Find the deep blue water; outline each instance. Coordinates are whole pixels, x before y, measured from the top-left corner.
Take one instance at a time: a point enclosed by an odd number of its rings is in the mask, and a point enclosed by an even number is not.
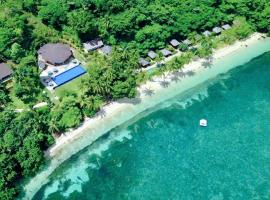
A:
[[[139,199],[210,199],[214,200],[223,199],[270,199],[270,53],[266,53],[245,64],[217,77],[217,78],[195,88],[184,95],[180,95],[142,114],[131,122],[126,123],[110,132],[95,143],[69,159],[52,174],[48,183],[35,195],[34,199],[62,200],[60,199],[89,200],[104,199],[108,200]],[[200,118],[207,118],[209,127],[203,128],[198,125]]]

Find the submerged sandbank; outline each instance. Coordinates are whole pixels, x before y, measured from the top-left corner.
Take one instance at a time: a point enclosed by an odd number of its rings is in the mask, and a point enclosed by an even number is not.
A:
[[[141,112],[158,104],[163,101],[171,98],[195,86],[204,82],[209,79],[213,78],[217,75],[225,72],[236,66],[246,63],[251,59],[270,50],[270,39],[260,40],[261,34],[256,33],[245,41],[235,43],[234,45],[223,48],[216,51],[213,56],[214,59],[211,64],[205,65],[206,61],[203,59],[198,60],[186,65],[182,71],[178,73],[170,73],[164,78],[157,77],[138,88],[139,94],[138,98],[130,100],[123,100],[112,103],[104,107],[102,111],[95,118],[89,119],[79,128],[71,132],[66,134],[57,140],[56,144],[49,149],[47,153],[51,160],[48,166],[36,176],[24,187],[26,194],[24,199],[31,199],[44,183],[46,184],[48,176],[64,161],[82,149],[89,145],[104,134],[113,128],[129,120]]]

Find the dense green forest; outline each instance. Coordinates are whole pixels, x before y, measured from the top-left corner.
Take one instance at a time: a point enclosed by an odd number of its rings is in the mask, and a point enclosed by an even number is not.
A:
[[[136,94],[136,85],[144,79],[146,75],[137,71],[139,56],[145,56],[148,50],[155,50],[166,47],[170,39],[175,38],[179,40],[189,38],[194,40],[194,36],[212,28],[226,23],[235,24],[235,28],[226,35],[215,40],[230,43],[237,39],[243,39],[253,31],[270,32],[270,1],[264,0],[127,0],[0,0],[0,62],[7,62],[13,67],[14,73],[11,86],[0,85],[0,199],[6,200],[13,199],[18,195],[19,191],[18,183],[22,178],[35,175],[45,161],[42,151],[46,150],[54,141],[52,134],[56,135],[80,124],[84,118],[93,116],[105,102],[116,99],[126,97],[133,98]],[[93,39],[98,37],[102,38],[105,43],[113,46],[114,50],[111,56],[105,57],[96,53],[87,56],[88,73],[81,82],[80,93],[66,92],[58,101],[54,101],[39,82],[39,71],[37,67],[37,49],[42,45],[48,42],[61,42],[68,43],[80,53],[82,49],[82,42]],[[195,52],[190,52],[181,58],[177,58],[164,69],[176,69],[188,62],[196,55],[202,57],[211,54],[211,48],[215,46],[211,39],[202,38],[200,42],[203,48]],[[48,107],[32,110],[33,105],[42,101],[48,102]],[[22,112],[14,112],[19,102],[26,107]]]

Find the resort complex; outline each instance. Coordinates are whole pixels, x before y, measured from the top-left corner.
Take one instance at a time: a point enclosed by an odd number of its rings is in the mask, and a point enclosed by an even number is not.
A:
[[[52,90],[86,73],[86,71],[80,64],[78,60],[74,58],[72,51],[69,45],[60,43],[49,43],[51,44],[46,44],[41,47],[38,51],[38,63],[39,67],[42,71],[40,75],[40,79],[42,83],[48,90]]]
[[[59,199],[180,199],[268,199],[268,176],[265,169],[267,165],[268,124],[268,74],[269,62],[270,6],[268,0],[198,1],[187,0],[149,1],[145,0],[89,1],[41,0],[37,1],[5,0],[0,2],[0,170],[0,200],[20,199],[24,200]],[[239,170],[239,163],[243,164],[249,171]],[[240,113],[247,113],[247,118],[242,118]],[[64,167],[56,171],[60,165]]]

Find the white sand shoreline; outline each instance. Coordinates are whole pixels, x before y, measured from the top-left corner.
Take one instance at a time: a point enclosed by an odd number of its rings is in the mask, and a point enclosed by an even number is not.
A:
[[[50,161],[49,166],[29,181],[24,187],[26,194],[23,199],[31,199],[44,183],[45,185],[48,180],[48,176],[63,162],[76,153],[92,143],[110,130],[134,117],[145,110],[154,106],[161,102],[171,98],[176,95],[181,93],[193,87],[197,84],[199,84],[218,74],[230,70],[225,67],[222,69],[209,69],[202,65],[207,60],[203,59],[200,59],[189,64],[185,65],[181,72],[183,75],[177,83],[173,81],[174,73],[168,73],[165,78],[157,77],[152,80],[147,82],[138,88],[138,98],[132,99],[131,100],[123,99],[109,104],[103,107],[102,111],[95,117],[87,120],[78,128],[70,132],[64,134],[64,135],[57,139],[55,145],[48,149],[46,154]],[[239,41],[232,45],[216,50],[213,55],[213,62],[218,61],[225,57],[233,54],[238,51],[240,51],[257,42],[262,40],[263,34],[256,33],[244,41]],[[170,84],[167,88],[161,84],[164,80]],[[211,75],[207,75],[211,70],[215,71]],[[146,90],[151,91],[151,95],[147,94]],[[258,52],[259,55],[264,52]],[[189,73],[194,74],[189,76]],[[190,82],[194,82],[191,85]]]

